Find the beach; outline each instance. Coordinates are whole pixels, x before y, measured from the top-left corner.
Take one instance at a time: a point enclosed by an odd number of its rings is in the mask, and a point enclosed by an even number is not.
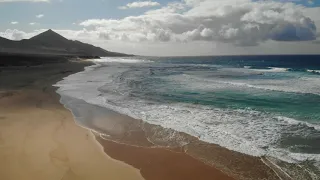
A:
[[[59,179],[67,180],[90,179],[94,180],[105,179],[132,179],[139,180],[143,179],[139,172],[139,170],[116,160],[112,159],[106,155],[89,130],[81,128],[75,124],[71,113],[59,103],[59,96],[55,93],[55,89],[52,85],[65,76],[82,70],[84,66],[91,64],[89,63],[72,63],[64,63],[25,68],[26,67],[13,67],[9,69],[1,69],[0,114],[0,179],[7,180],[17,180],[22,179],[26,180]]]
[[[90,104],[78,99],[74,99],[63,96],[62,101],[74,114],[76,121],[79,125],[93,130],[97,140],[103,147],[108,156],[126,163],[140,170],[141,175],[146,179],[154,180],[167,179],[171,180],[180,179],[263,179],[275,180],[280,178],[287,179],[287,177],[271,163],[267,165],[268,160],[239,153],[214,144],[211,144],[201,141],[197,138],[190,135],[144,122],[99,106]]]
[[[91,65],[91,62],[71,62],[48,64],[26,67],[10,67],[2,68],[0,72],[0,173],[0,179],[9,180],[29,179],[36,180],[44,179],[63,180],[89,179],[94,180],[105,179],[130,180],[185,179],[234,179],[217,169],[184,153],[182,149],[174,149],[154,148],[139,132],[129,137],[142,146],[128,145],[103,138],[98,133],[94,135],[91,131],[76,124],[71,112],[60,104],[60,96],[55,92],[56,88],[52,86],[66,76],[83,70],[85,66]]]
[[[0,21],[3,26],[0,32],[0,180],[320,180],[320,1],[282,0],[263,1],[259,0],[178,0],[85,1],[41,0],[0,0]]]
[[[318,153],[319,127],[317,121],[319,114],[319,100],[318,75],[303,69],[295,69],[302,66],[299,57],[285,56],[252,56],[218,57],[183,57],[149,58],[151,57],[104,58],[93,60],[94,64],[80,73],[70,75],[57,83],[57,93],[61,95],[61,103],[72,112],[78,125],[93,130],[96,134],[96,138],[103,146],[105,152],[113,158],[124,162],[140,170],[142,176],[147,179],[158,177],[164,179],[169,179],[180,172],[191,172],[187,177],[216,177],[219,171],[226,175],[235,179],[285,179],[310,180],[319,178],[319,157]],[[307,69],[317,69],[317,56],[300,57],[309,60],[302,65]],[[213,170],[204,171],[207,167],[202,165],[210,166]],[[159,167],[161,171],[154,171]],[[181,177],[187,173],[180,173]],[[220,170],[213,174],[214,170]]]

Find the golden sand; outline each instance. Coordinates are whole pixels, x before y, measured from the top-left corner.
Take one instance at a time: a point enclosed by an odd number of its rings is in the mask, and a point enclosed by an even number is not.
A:
[[[70,112],[62,107],[58,102],[55,96],[48,93],[36,90],[25,90],[12,93],[1,93],[0,106],[0,179],[3,180],[90,180],[120,180],[122,179],[139,180],[143,179],[138,170],[121,162],[112,159],[105,154],[96,142],[94,138],[89,131],[76,125]]]
[[[153,147],[147,139],[147,134],[151,134],[155,127],[129,118],[125,118],[128,123],[124,123],[123,136],[118,134],[119,142],[132,143],[142,147],[128,145],[102,139],[98,136],[94,137],[90,131],[79,126],[75,123],[72,114],[59,103],[59,97],[52,86],[66,76],[80,71],[89,63],[70,62],[57,64],[44,65],[37,67],[13,67],[5,69],[0,69],[0,180],[137,180],[186,180],[190,179],[209,180],[215,180],[231,179],[230,174],[234,177],[238,177],[244,174],[251,177],[275,179],[272,171],[257,158],[240,155],[228,151],[220,147],[212,147],[197,140],[193,137],[189,137],[191,143],[187,148],[188,154],[178,150],[174,151],[166,149]],[[201,155],[203,150],[208,152],[217,163],[209,165],[189,156],[194,154]],[[226,164],[232,169],[236,169],[237,173],[221,167],[219,162]],[[116,115],[114,119],[118,124],[123,116]],[[134,129],[129,131],[127,126]],[[257,176],[250,171],[257,172]],[[101,146],[95,139],[101,142]],[[225,174],[221,170],[229,173]]]

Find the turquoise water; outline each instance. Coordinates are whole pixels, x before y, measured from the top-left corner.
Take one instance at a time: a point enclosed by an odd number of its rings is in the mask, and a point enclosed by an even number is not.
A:
[[[174,102],[191,103],[212,106],[220,108],[245,109],[249,109],[257,111],[267,112],[274,113],[280,115],[315,123],[320,120],[320,108],[319,104],[320,100],[320,96],[311,94],[282,93],[277,92],[263,91],[256,91],[246,92],[223,90],[225,91],[207,92],[177,91],[156,94],[165,99]]]
[[[298,87],[296,92],[286,92],[282,90],[263,88],[264,85],[271,81],[280,81],[279,85],[284,86],[286,90],[290,91],[290,84],[285,81],[298,82],[300,77],[310,77],[316,79],[320,78],[320,76],[304,72],[265,72],[262,74],[258,74],[251,72],[252,74],[241,75],[235,74],[236,75],[228,74],[228,78],[220,67],[220,72],[216,74],[217,69],[212,70],[213,76],[208,76],[208,71],[198,68],[201,73],[197,73],[198,79],[189,79],[187,83],[193,83],[193,81],[197,81],[193,87],[180,81],[170,79],[170,76],[182,76],[186,73],[190,72],[181,71],[181,67],[178,67],[178,71],[174,72],[172,68],[168,74],[163,72],[156,74],[154,69],[152,75],[143,75],[134,81],[130,81],[129,85],[132,89],[131,94],[133,96],[146,98],[158,101],[163,101],[196,104],[220,108],[243,109],[248,109],[293,118],[312,123],[316,123],[320,122],[320,95],[309,92],[300,92]],[[237,79],[237,83],[248,83],[246,84],[225,86],[218,88],[214,86],[221,86],[220,81],[227,82]],[[250,86],[250,80],[260,81],[261,87],[254,88]],[[211,79],[219,79],[219,83],[210,82]],[[213,86],[211,89],[205,86]],[[200,83],[203,87],[196,85]]]
[[[88,103],[104,107],[113,111],[160,126],[189,134],[209,143],[214,143],[232,150],[255,156],[268,156],[292,163],[300,163],[307,162],[318,167],[320,163],[320,73],[320,56],[235,56],[213,57],[139,58],[107,58],[97,61],[97,65],[89,68],[84,72],[73,75],[60,82],[59,94],[83,100]]]
[[[173,106],[199,106],[207,108],[223,110],[236,116],[234,119],[248,117],[248,122],[242,122],[242,126],[249,122],[258,126],[265,123],[265,126],[269,123],[281,127],[282,134],[277,135],[277,140],[271,145],[280,148],[284,148],[293,153],[301,152],[308,153],[320,153],[320,134],[319,130],[320,120],[320,75],[311,71],[309,72],[307,68],[315,69],[319,68],[317,64],[311,68],[308,64],[301,65],[300,60],[295,64],[287,60],[282,64],[278,62],[269,64],[264,61],[250,62],[246,65],[246,61],[236,62],[231,61],[226,64],[207,60],[203,61],[184,60],[172,58],[159,60],[142,67],[132,67],[127,71],[121,75],[121,79],[118,79],[122,89],[126,91],[126,96],[146,100],[152,104],[157,104]],[[194,108],[195,113],[203,114],[196,108]],[[268,127],[260,127],[262,132]],[[177,116],[174,110],[171,116]],[[275,64],[281,67],[271,67]],[[268,135],[266,138],[275,139]],[[272,130],[265,134],[272,133]],[[210,113],[206,114],[209,118]],[[298,68],[299,65],[304,68]]]

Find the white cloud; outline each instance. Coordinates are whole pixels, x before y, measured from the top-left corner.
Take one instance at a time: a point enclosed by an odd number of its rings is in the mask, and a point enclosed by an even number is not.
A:
[[[15,25],[19,23],[20,22],[14,21],[10,23],[13,25]]]
[[[204,0],[181,0],[184,1],[186,5],[191,6],[195,6],[201,4],[199,3],[206,1]]]
[[[36,15],[36,18],[43,18],[45,16],[42,14],[38,14],[40,15]]]
[[[318,28],[320,28],[320,15],[319,17],[320,12],[320,8],[307,8],[303,10],[303,14],[308,17],[312,19],[315,23]]]
[[[151,10],[146,12],[145,14],[150,14],[148,15],[155,14],[166,14],[171,13],[182,12],[184,9],[185,11],[186,5],[178,2],[170,2],[172,3],[168,3],[168,5],[163,7],[159,9]]]
[[[0,3],[4,3],[17,2],[50,2],[50,0],[0,0]]]
[[[116,40],[114,36],[106,36],[100,35],[101,31],[82,29],[84,30],[53,30],[67,38],[77,40],[95,45],[106,49],[112,51],[128,53],[140,55],[161,56],[177,56],[185,55],[183,56],[196,55],[219,55],[264,54],[312,54],[320,52],[320,48],[319,43],[301,42],[285,42],[267,41],[264,43],[257,46],[234,46],[229,43],[223,43],[208,41],[196,41],[183,43],[177,42],[167,42],[163,43],[153,42],[141,42],[137,43],[127,40],[130,38],[125,34],[119,34]],[[0,32],[0,36],[10,39],[15,40],[27,39],[47,30],[48,29],[41,29],[30,32],[26,32],[15,30],[8,30],[4,32]],[[201,32],[204,36],[211,33],[206,30],[202,30]],[[108,43],[106,43],[104,38],[108,39]]]
[[[26,38],[32,37],[33,35],[34,34],[30,33],[29,34],[22,31],[21,31],[14,29],[9,29],[4,32],[0,32],[0,36],[11,40],[20,40]]]
[[[269,40],[280,41],[302,41],[315,40],[317,32],[315,22],[310,18],[304,15],[305,7],[291,3],[286,3],[267,1],[252,2],[249,0],[185,0],[181,2],[170,3],[166,6],[155,10],[147,11],[144,15],[126,17],[122,19],[89,19],[79,24],[99,32],[108,32],[108,40],[123,39],[133,42],[141,42],[145,41],[156,42],[165,42],[169,41],[174,42],[204,41],[230,43],[239,46],[254,46]],[[99,36],[103,39],[104,36]]]
[[[160,3],[151,1],[139,1],[135,2],[129,3],[128,4],[124,6],[120,6],[119,9],[123,9],[138,8],[149,7],[160,6]]]
[[[68,38],[78,40],[100,46],[108,50],[129,53],[147,55],[210,55],[214,54],[218,55],[223,54],[283,54],[300,53],[304,54],[320,52],[320,47],[318,43],[320,39],[319,34],[316,29],[320,27],[320,8],[308,8],[292,3],[285,3],[269,1],[265,1],[253,2],[249,0],[184,0],[177,2],[173,2],[163,7],[145,12],[146,13],[136,16],[130,16],[119,19],[90,19],[77,23],[84,28],[81,30],[55,30],[59,33]],[[28,33],[16,32],[9,36],[12,39],[26,38],[35,32]],[[318,37],[318,41],[314,40]]]
[[[32,22],[28,24],[32,26],[38,24],[34,22]]]

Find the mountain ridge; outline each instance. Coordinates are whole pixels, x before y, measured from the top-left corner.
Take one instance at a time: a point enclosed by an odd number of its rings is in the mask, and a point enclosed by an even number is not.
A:
[[[37,54],[56,55],[79,56],[100,56],[98,57],[105,56],[133,56],[127,54],[115,52],[108,51],[100,47],[96,47],[96,46],[78,41],[70,40],[50,29],[33,37],[29,39],[25,39],[18,41],[14,41],[1,37],[0,38],[0,53],[4,53],[27,54]]]

